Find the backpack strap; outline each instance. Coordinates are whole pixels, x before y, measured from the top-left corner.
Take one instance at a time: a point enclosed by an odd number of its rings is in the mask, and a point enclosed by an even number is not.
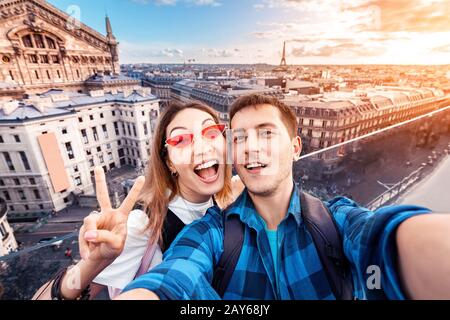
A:
[[[214,271],[212,285],[221,298],[223,297],[226,290],[236,267],[242,249],[244,238],[244,225],[240,220],[238,215],[233,214],[228,216],[228,217],[224,214],[223,222],[224,228],[223,252],[219,262],[216,265]]]
[[[321,200],[302,191],[300,195],[301,200],[302,216],[307,228],[311,235],[316,248],[325,271],[331,288],[337,300],[353,300],[353,286],[351,274],[347,259],[344,254],[342,238],[334,220],[328,209]]]
[[[163,243],[162,252],[163,254],[167,250],[178,235],[183,229],[186,226],[176,214],[172,211],[169,208],[163,225],[163,230],[162,237]]]
[[[163,227],[163,244],[162,253],[164,253],[170,246],[179,233],[185,226],[185,225],[169,208]],[[140,266],[134,278],[136,278],[143,274],[147,273],[152,261],[158,245],[157,241],[155,242],[151,242],[149,237],[149,240],[146,250],[143,257],[142,257]]]
[[[353,300],[353,286],[351,274],[348,263],[343,251],[343,243],[333,217],[321,200],[303,192],[300,193],[302,213],[303,218],[306,226],[311,235],[333,293],[338,300]],[[214,272],[212,285],[221,298],[223,297],[233,274],[242,249],[244,237],[244,225],[240,220],[238,215],[230,215],[226,219],[224,214],[224,249],[219,262],[216,266]]]

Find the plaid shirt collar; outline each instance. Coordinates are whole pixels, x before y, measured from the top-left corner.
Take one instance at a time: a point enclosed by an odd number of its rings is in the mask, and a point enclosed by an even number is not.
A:
[[[264,225],[258,217],[259,213],[258,213],[248,192],[247,187],[245,189],[235,202],[228,207],[225,211],[225,217],[228,218],[228,216],[234,214],[239,215],[240,220],[244,223],[258,231],[264,230]],[[294,186],[289,205],[287,214],[283,221],[288,219],[291,216],[293,216],[299,228],[303,221],[301,213],[301,209],[300,198],[299,196],[300,192],[298,188],[294,182]]]

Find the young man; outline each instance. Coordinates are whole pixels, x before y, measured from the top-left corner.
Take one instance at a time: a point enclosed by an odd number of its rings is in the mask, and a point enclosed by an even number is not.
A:
[[[293,181],[292,166],[301,153],[301,141],[297,134],[296,116],[291,109],[276,99],[257,95],[251,95],[240,99],[234,103],[230,111],[231,125],[233,132],[233,158],[234,166],[246,188],[238,200],[222,213],[212,208],[204,218],[190,225],[184,229],[164,256],[164,261],[150,272],[128,285],[120,299],[221,299],[212,286],[213,272],[223,252],[223,216],[237,215],[244,226],[244,237],[242,249],[235,269],[223,296],[224,299],[335,299],[316,247],[302,217],[299,192]],[[334,218],[342,240],[345,255],[350,264],[355,299],[450,298],[450,214],[430,214],[429,210],[415,206],[398,206],[386,207],[373,212],[363,208],[349,198],[340,197],[325,203]],[[374,271],[379,270],[380,286],[366,286]]]

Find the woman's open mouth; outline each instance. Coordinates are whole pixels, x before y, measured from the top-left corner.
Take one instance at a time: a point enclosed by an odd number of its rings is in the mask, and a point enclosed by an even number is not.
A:
[[[200,180],[206,183],[211,183],[216,181],[218,177],[219,167],[219,162],[216,160],[212,160],[201,164],[195,167],[194,172],[195,172],[197,176],[199,176]]]

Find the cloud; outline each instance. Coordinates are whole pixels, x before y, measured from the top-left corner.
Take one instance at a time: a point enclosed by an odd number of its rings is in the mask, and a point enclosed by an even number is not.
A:
[[[389,0],[359,0],[359,5],[349,5],[343,8],[355,12],[368,11],[372,11],[375,20],[378,20],[378,26],[374,25],[367,30],[375,30],[373,29],[384,32],[441,32],[450,31],[450,6],[448,0],[397,0],[393,1]]]
[[[349,56],[357,57],[364,56],[362,57],[376,56],[383,55],[386,51],[386,49],[380,46],[373,46],[363,45],[356,43],[349,42],[345,43],[341,43],[332,45],[326,45],[315,47],[302,46],[300,47],[294,47],[291,51],[292,56],[297,57],[307,57],[316,56],[320,57]]]
[[[450,53],[450,44],[447,44],[442,46],[436,47],[431,49],[430,51],[434,53]]]
[[[201,51],[202,55],[206,56],[210,58],[228,58],[237,56],[238,49],[231,50],[225,49],[216,49],[212,48],[208,49],[203,48]]]

